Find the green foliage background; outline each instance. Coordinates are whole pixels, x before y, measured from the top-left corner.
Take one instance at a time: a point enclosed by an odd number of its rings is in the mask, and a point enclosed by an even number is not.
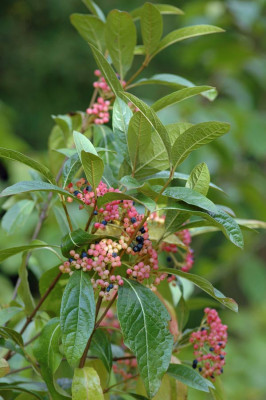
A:
[[[159,113],[163,121],[170,123],[178,119],[194,122],[216,119],[231,122],[231,134],[192,154],[182,166],[182,172],[188,172],[198,163],[204,161],[208,164],[214,182],[224,188],[231,198],[224,196],[223,201],[236,210],[239,217],[266,220],[266,187],[265,183],[266,115],[265,109],[266,95],[266,35],[265,0],[247,1],[234,0],[222,1],[193,0],[173,1],[168,2],[185,10],[185,16],[167,16],[166,31],[187,25],[205,23],[220,26],[226,30],[226,34],[212,35],[187,41],[170,47],[153,60],[148,71],[143,73],[143,77],[165,72],[178,74],[198,85],[207,84],[218,87],[219,96],[212,104],[201,98],[193,98]],[[86,109],[92,92],[93,72],[95,65],[87,45],[79,36],[69,22],[69,15],[74,12],[87,13],[86,7],[78,0],[48,0],[44,1],[26,0],[2,0],[0,18],[1,41],[0,46],[1,61],[0,65],[0,145],[23,151],[41,161],[45,161],[47,140],[53,122],[49,115]],[[228,311],[222,312],[224,320],[229,326],[229,339],[227,363],[223,380],[226,398],[237,400],[263,400],[266,394],[265,367],[265,318],[266,304],[265,235],[247,232],[245,236],[246,243],[244,252],[234,247],[219,234],[209,234],[194,238],[195,256],[196,260],[193,271],[208,278],[226,294],[233,297],[240,305],[240,313],[236,315]],[[19,255],[2,262],[0,276],[0,304],[9,302],[19,263]],[[0,246],[4,248],[26,243],[37,221],[37,215],[33,214],[23,228],[11,235],[0,229]],[[22,179],[29,179],[28,171],[20,164],[1,161],[1,189]],[[33,291],[42,272],[55,265],[56,259],[40,250],[31,258],[30,279]],[[99,4],[106,13],[113,8],[130,10],[144,4],[139,0],[100,0]],[[136,93],[148,102],[168,93],[163,86],[150,86],[148,90],[139,88]],[[60,237],[54,226],[54,217],[52,213],[42,231],[40,238],[49,242],[58,241]],[[192,310],[188,326],[192,326],[201,319],[201,310]],[[204,395],[192,391],[189,399],[204,399]],[[1,216],[8,206],[2,202]]]

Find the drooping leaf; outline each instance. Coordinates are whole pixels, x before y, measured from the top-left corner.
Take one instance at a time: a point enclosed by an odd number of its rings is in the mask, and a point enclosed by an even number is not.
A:
[[[0,250],[0,262],[1,262],[10,257],[13,255],[26,251],[37,249],[52,247],[59,247],[57,246],[49,245],[41,241],[37,240],[33,241],[32,242],[32,243],[28,245],[20,246],[11,248],[7,248],[2,250]]]
[[[126,190],[135,189],[136,189],[141,186],[141,183],[131,176],[129,175],[125,175],[127,176],[122,176],[124,177],[120,179],[120,183],[128,189]]]
[[[81,152],[83,151],[91,153],[95,155],[99,155],[98,154],[95,148],[92,143],[85,135],[80,133],[81,132],[74,131],[73,133],[73,137],[76,149],[79,155],[81,161]]]
[[[93,14],[97,16],[103,21],[105,21],[105,16],[101,9],[99,7],[94,1],[90,0],[82,0],[82,1],[85,5],[91,12]]]
[[[23,339],[21,335],[21,334],[10,328],[2,326],[1,328],[0,326],[0,336],[4,337],[3,338],[12,340],[13,342],[21,347],[23,347],[24,343],[23,344]]]
[[[182,10],[174,6],[166,4],[154,4],[154,5],[159,11],[162,15],[182,15],[184,14]],[[136,20],[140,18],[141,16],[143,7],[139,7],[131,12],[131,14],[134,20]]]
[[[205,92],[213,88],[209,86],[196,86],[194,87],[184,88],[163,97],[156,101],[152,106],[153,110],[157,112],[171,105],[172,105],[189,98]]]
[[[182,40],[198,36],[210,34],[215,33],[224,32],[224,30],[218,27],[210,25],[195,25],[187,27],[186,27],[175,30],[166,35],[161,41],[156,49],[152,55],[153,57],[161,51],[173,44]]]
[[[100,382],[100,378],[94,368],[89,367],[85,367],[80,369],[76,368],[74,371],[74,375],[72,385],[72,400],[104,400],[104,397]]]
[[[204,278],[201,277],[197,275],[188,273],[183,271],[172,268],[166,268],[162,267],[164,268],[160,268],[160,271],[163,272],[176,275],[186,279],[192,282],[197,286],[207,293],[222,304],[233,311],[237,312],[238,310],[238,306],[236,302],[234,300],[223,295],[220,291],[213,287],[211,283]]]
[[[54,176],[52,174],[48,168],[38,162],[23,154],[14,150],[3,148],[1,146],[0,151],[0,157],[6,158],[11,160],[18,161],[41,173],[48,181],[54,184],[56,183]]]
[[[150,56],[154,51],[157,47],[160,41],[162,35],[163,29],[163,23],[162,18],[160,12],[153,4],[149,3],[145,3],[141,11],[141,32],[146,55]]]
[[[230,125],[226,123],[216,122],[205,122],[194,125],[178,137],[172,147],[171,154],[171,160],[174,167],[175,168],[183,162],[188,156],[191,152],[206,144],[223,135],[229,131]]]
[[[104,168],[104,164],[102,160],[99,156],[83,151],[81,153],[81,159],[85,174],[88,181],[91,185],[94,190],[95,191],[101,180],[103,174]]]
[[[94,328],[95,318],[95,305],[94,294],[89,274],[80,270],[74,272],[69,279],[68,283],[64,291],[61,305],[60,318],[60,322],[62,334],[62,339],[64,352],[68,361],[71,366],[76,366],[84,351],[89,338],[91,335]]]
[[[93,44],[89,43],[90,46],[95,60],[97,64],[108,84],[115,95],[118,96],[118,93],[123,90],[123,89],[113,69],[104,56]]]
[[[197,372],[191,368],[185,365],[181,364],[170,364],[167,373],[169,375],[180,381],[188,386],[201,391],[208,392],[209,392],[209,390],[210,382],[205,379]]]
[[[202,163],[198,165],[192,170],[192,171],[186,183],[186,187],[190,188],[200,193],[205,196],[207,195],[210,183],[210,174],[206,163]]]
[[[91,15],[79,14],[71,14],[70,20],[72,24],[83,38],[88,42],[92,43],[93,45],[103,53],[105,50],[105,44],[104,31],[105,25],[103,21],[96,16]]]
[[[24,385],[23,387],[23,382],[15,383],[17,382],[12,383],[8,382],[9,383],[0,382],[0,392],[3,391],[11,391],[21,393],[26,393],[31,396],[40,400],[43,400],[43,397],[38,393],[36,391],[27,389]],[[30,399],[29,395],[28,398],[29,399]]]
[[[217,208],[213,202],[200,193],[192,189],[184,187],[168,187],[168,188],[164,190],[163,195],[173,199],[180,200],[185,202],[188,204],[196,206],[210,212],[216,213],[218,211]]]
[[[60,327],[59,318],[53,318],[46,324],[42,331],[40,336],[34,346],[34,354],[40,366],[41,374],[49,390],[50,394],[54,400],[61,400],[69,398],[64,395],[63,390],[59,387],[54,378],[54,374],[58,368],[61,362],[63,357],[59,350],[60,338],[61,334],[60,331]]]
[[[29,200],[25,199],[17,202],[10,208],[8,210],[4,215],[2,219],[1,224],[2,228],[9,234],[12,234],[21,229],[26,222],[30,215],[33,210],[35,203],[33,200]]]
[[[113,10],[108,14],[106,23],[105,34],[105,38],[108,49],[113,63],[122,81],[130,68],[133,60],[134,54],[134,50],[136,43],[137,38],[136,33],[136,28],[131,16],[129,13],[117,10]]]
[[[93,356],[97,356],[103,363],[107,371],[110,373],[112,366],[112,358],[111,343],[103,329],[99,328],[95,331],[95,332],[92,339],[90,349],[90,351]]]
[[[26,315],[30,315],[34,309],[35,307],[35,303],[30,290],[28,279],[27,262],[27,257],[28,259],[27,253],[24,253],[22,258],[22,262],[20,267],[19,270],[19,276],[21,281],[19,286],[18,289],[18,293],[23,302],[25,306],[25,309]]]
[[[119,97],[120,97],[126,101],[129,101],[133,103],[135,107],[137,107],[144,117],[149,123],[154,130],[158,133],[168,154],[170,155],[171,144],[166,129],[152,108],[132,94],[127,92],[119,92]]]
[[[119,287],[119,292],[117,306],[118,317],[123,334],[125,345],[130,348],[136,356],[140,375],[144,383],[147,392],[150,397],[153,397],[159,389],[160,382],[169,365],[172,349],[173,339],[167,327],[167,323],[170,317],[167,311],[158,298],[150,289],[132,280],[124,279],[124,285]]]
[[[169,234],[177,232],[184,222],[188,220],[189,216],[189,214],[187,213],[181,213],[175,210],[168,209],[166,213],[165,224],[165,232]]]
[[[81,167],[81,164],[80,159],[78,154],[77,153],[73,155],[65,162],[62,173],[62,187],[65,188],[73,179]]]

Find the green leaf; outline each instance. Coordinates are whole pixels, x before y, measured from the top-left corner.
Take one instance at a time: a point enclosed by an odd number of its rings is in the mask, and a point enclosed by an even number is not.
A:
[[[119,92],[119,97],[120,97],[126,101],[129,101],[133,103],[135,107],[137,107],[141,113],[151,126],[158,134],[159,135],[168,154],[170,155],[171,149],[171,144],[166,129],[152,108],[132,94],[127,92]]]
[[[22,393],[26,393],[40,400],[43,400],[43,397],[36,392],[28,389],[22,386],[23,382],[19,384],[18,385],[15,381],[13,384],[9,382],[8,383],[4,383],[0,382],[0,392],[3,391],[9,391]],[[58,399],[53,399],[56,400]]]
[[[225,306],[233,311],[237,312],[238,310],[238,306],[236,302],[234,300],[223,295],[220,291],[213,287],[211,283],[205,279],[197,275],[185,272],[172,268],[163,268],[160,268],[160,271],[163,272],[176,275],[186,279],[192,282],[197,286],[207,293],[212,297]]]
[[[112,62],[116,69],[122,82],[127,72],[130,68],[133,60],[134,54],[134,49],[136,45],[137,37],[136,32],[136,28],[131,16],[129,13],[117,10],[113,10],[107,15],[107,20],[105,32],[105,38],[108,50],[112,60]]]
[[[168,322],[170,317],[167,311],[156,295],[148,288],[132,280],[124,279],[124,285],[119,287],[117,307],[118,317],[123,334],[125,344],[136,356],[140,375],[144,383],[148,396],[153,397],[159,389],[161,380],[169,365],[172,349],[173,339],[168,329]]]
[[[34,201],[25,199],[17,202],[5,213],[2,219],[1,224],[2,228],[9,234],[12,234],[16,232],[23,227],[30,215],[34,207],[35,203]]]
[[[266,229],[266,222],[257,220],[246,219],[242,219],[236,218],[235,221],[242,227],[244,227],[254,229]]]
[[[140,112],[136,112],[132,118],[131,118],[129,126],[127,135],[128,141],[128,149],[130,157],[132,168],[132,174],[134,175],[140,163],[141,155],[146,154],[146,150],[150,143],[151,139],[151,128],[149,123],[145,117]]]
[[[103,21],[105,21],[105,16],[101,9],[99,7],[94,1],[90,0],[82,0],[82,1],[85,5],[91,12],[93,14],[97,16]]]
[[[152,55],[153,57],[161,51],[173,44],[182,40],[198,36],[210,34],[215,33],[224,32],[224,30],[218,27],[210,25],[194,25],[192,26],[186,27],[175,30],[166,35],[161,41],[156,49]]]
[[[10,368],[8,363],[4,358],[0,358],[0,378],[4,377],[6,375],[10,372]]]
[[[0,327],[0,336],[4,337],[3,338],[12,340],[13,342],[17,344],[21,347],[25,346],[24,345],[23,340],[21,334],[12,329],[5,327],[1,326],[3,327]]]
[[[7,249],[0,250],[0,262],[1,262],[10,257],[16,254],[26,251],[37,249],[52,247],[56,247],[58,246],[49,245],[41,241],[37,240],[36,240],[31,243],[32,244],[27,245],[10,248],[5,248]]]
[[[88,42],[92,43],[95,47],[103,53],[105,50],[105,41],[104,32],[105,24],[102,20],[97,17],[92,15],[78,14],[73,14],[69,17],[72,24],[83,38]]]
[[[56,183],[54,176],[52,174],[48,168],[27,156],[21,153],[14,150],[4,148],[0,147],[0,157],[6,158],[11,160],[18,161],[24,164],[41,173],[46,179],[52,183]]]
[[[97,155],[99,155],[98,154],[95,148],[92,143],[85,135],[80,133],[81,132],[74,131],[73,133],[73,137],[75,145],[76,148],[79,155],[81,161],[81,154],[82,150],[86,152],[93,153],[91,154]]]
[[[174,6],[166,4],[154,4],[154,5],[159,11],[162,15],[182,15],[184,14],[182,10]],[[136,20],[140,18],[142,14],[142,11],[143,7],[139,7],[131,12],[131,14],[134,20]]]
[[[182,332],[188,321],[189,315],[189,310],[187,304],[187,303],[184,298],[182,294],[177,305],[175,308],[178,324],[178,329],[180,333]]]
[[[75,196],[63,189],[57,186],[41,181],[22,181],[8,187],[1,192],[0,197],[2,197],[19,194],[34,191],[43,191],[54,192],[65,195],[66,196],[76,198]]]
[[[71,366],[75,366],[80,359],[85,349],[87,343],[94,329],[95,317],[95,305],[94,294],[89,274],[82,271],[75,271],[70,277],[70,278],[64,292],[61,305],[60,320],[62,335],[62,339],[64,352],[68,361]]]
[[[145,50],[147,56],[151,55],[157,47],[160,41],[162,35],[163,29],[163,23],[162,18],[160,12],[153,4],[149,3],[145,3],[142,8],[141,15],[141,32]]]
[[[197,372],[191,368],[185,365],[181,364],[170,364],[170,365],[167,371],[167,374],[173,377],[188,386],[201,391],[208,392],[209,392],[209,387],[210,383],[205,379]]]
[[[94,45],[89,42],[94,58],[97,64],[108,84],[115,95],[118,96],[118,92],[122,91],[123,89],[113,69],[104,56]]]
[[[68,281],[69,277],[67,274],[62,274],[56,284],[56,289],[52,291],[42,304],[42,307],[45,311],[54,316],[59,316],[60,312],[61,301],[64,289]],[[51,268],[43,273],[40,278],[39,283],[39,287],[40,295],[43,296],[48,289],[59,273],[59,265],[55,266],[55,267]]]
[[[206,163],[202,163],[198,165],[197,165],[192,171],[186,183],[186,187],[187,187],[196,191],[200,193],[205,196],[207,195],[210,183],[210,174]]]
[[[216,213],[218,210],[214,203],[200,193],[192,189],[184,187],[168,187],[168,188],[164,190],[163,195],[176,200],[182,201],[186,203],[203,209],[213,213]]]
[[[62,173],[62,187],[65,188],[73,179],[81,167],[81,163],[80,161],[79,154],[73,154],[64,164],[64,165]]]
[[[130,108],[124,101],[119,98],[116,98],[113,107],[113,114],[112,118],[113,130],[115,134],[117,131],[122,132],[126,135],[128,131],[130,121],[133,115],[133,114]]]
[[[89,367],[85,367],[81,369],[76,368],[74,371],[74,375],[72,385],[72,400],[104,400],[104,397],[100,382],[100,378],[94,368]]]
[[[226,123],[216,122],[203,122],[195,125],[188,129],[178,137],[172,147],[171,154],[171,160],[174,167],[175,168],[183,162],[188,156],[191,152],[206,144],[223,135],[229,131],[230,125]]]
[[[196,86],[194,87],[184,88],[165,96],[161,98],[152,105],[153,110],[157,112],[171,105],[172,105],[189,98],[205,92],[213,88],[209,86]]]
[[[165,223],[165,232],[169,234],[174,233],[176,233],[182,224],[189,219],[189,213],[182,213],[175,211],[177,210],[173,210],[169,209],[171,210],[167,210],[166,214]]]
[[[102,160],[99,156],[83,151],[81,153],[81,159],[85,174],[88,181],[91,185],[95,191],[101,180],[103,174],[104,168],[104,164]]]
[[[103,206],[105,204],[115,200],[130,200],[135,201],[143,205],[149,209],[150,211],[154,211],[154,210],[156,206],[155,202],[150,199],[146,198],[147,197],[139,196],[142,194],[134,194],[134,196],[132,196],[122,193],[112,192],[110,192],[100,197],[98,197],[97,205],[99,208]]]
[[[45,326],[42,331],[40,336],[37,341],[34,347],[34,355],[40,365],[41,374],[44,380],[47,385],[50,394],[54,400],[62,400],[68,398],[64,395],[62,390],[55,381],[54,374],[58,368],[61,362],[63,357],[59,350],[60,336],[61,336],[59,318],[54,318],[49,321]]]
[[[34,309],[35,307],[35,303],[31,293],[28,280],[27,261],[28,257],[27,252],[23,254],[22,261],[21,265],[19,269],[19,277],[21,281],[19,286],[18,289],[18,293],[23,302],[25,306],[25,309],[26,315],[30,315]]]
[[[130,175],[126,175],[125,177],[124,175],[122,179],[121,177],[120,183],[124,186],[125,186],[127,190],[139,188],[141,185],[141,183],[131,176]]]
[[[9,308],[4,308],[0,310],[0,324],[1,326],[4,325],[16,315],[22,312],[23,310],[22,308],[18,307],[7,307]]]
[[[70,116],[68,115],[52,115],[52,117],[53,119],[60,128],[62,131],[65,137],[65,139],[67,139],[69,134],[72,132],[72,120]]]
[[[112,364],[112,358],[111,343],[103,329],[99,328],[98,328],[93,335],[90,348],[91,355],[98,357],[103,363],[106,369],[109,373],[111,372]]]

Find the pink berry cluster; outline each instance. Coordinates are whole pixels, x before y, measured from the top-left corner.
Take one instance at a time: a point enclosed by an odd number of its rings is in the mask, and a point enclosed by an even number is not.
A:
[[[190,343],[192,343],[194,348],[194,354],[196,358],[193,361],[192,366],[194,369],[198,368],[199,372],[206,378],[210,378],[214,380],[216,376],[220,375],[223,371],[223,367],[225,364],[225,358],[226,352],[224,351],[227,341],[227,326],[222,324],[217,312],[215,309],[205,308],[204,324],[199,331],[192,333],[190,337]]]
[[[91,116],[93,117],[93,122],[96,124],[104,124],[109,122],[110,118],[109,109],[110,105],[110,101],[108,100],[104,100],[104,98],[102,97],[98,97],[96,102],[90,107],[86,109],[86,113]]]
[[[136,358],[127,358],[129,359],[124,359],[116,361],[116,363],[113,363],[113,370],[116,375],[120,375],[124,380],[132,378],[136,373],[137,363]],[[127,353],[125,353],[125,357],[129,357],[131,356]]]

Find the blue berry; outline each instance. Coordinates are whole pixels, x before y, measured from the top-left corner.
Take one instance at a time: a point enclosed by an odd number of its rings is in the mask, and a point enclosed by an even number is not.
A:
[[[111,289],[115,286],[112,284],[110,284],[109,287]]]
[[[117,253],[113,252],[115,253],[112,253],[112,257],[117,257]]]
[[[105,220],[104,220],[100,223],[106,226],[107,225],[107,221]]]
[[[220,359],[223,360],[224,358],[224,356],[222,355],[220,355]]]
[[[136,240],[138,243],[143,243],[144,242],[144,238],[142,236],[138,236],[137,235]]]
[[[199,367],[199,372],[203,371],[202,370],[202,367]]]
[[[143,235],[146,231],[144,227],[143,226],[140,230],[140,231]]]
[[[220,342],[218,344],[219,346],[223,346],[221,345],[224,343]]]
[[[94,215],[98,215],[98,211],[95,210],[93,213]]]
[[[80,193],[78,190],[75,190],[74,193],[75,197],[76,196]]]
[[[131,217],[131,222],[134,223],[137,221],[135,217],[133,217],[132,219]]]
[[[69,262],[71,262],[75,260],[73,258],[69,258]]]
[[[221,373],[223,373],[223,368],[220,369]]]
[[[143,247],[143,246],[140,242],[137,246],[140,251]]]
[[[210,346],[209,351],[214,351],[214,349],[215,348],[211,347]]]
[[[201,330],[202,331],[206,330],[206,328],[204,327],[202,327]]]
[[[106,290],[108,293],[110,290],[110,288],[108,286]]]
[[[171,262],[172,261],[171,257],[167,257],[167,262]]]
[[[138,252],[139,250],[140,249],[136,246],[134,246],[133,249],[134,252]]]
[[[83,258],[87,257],[87,253],[84,251],[83,253],[82,251],[81,257]]]
[[[92,189],[92,188],[89,184],[89,186],[86,186],[86,189],[89,193]]]
[[[193,360],[192,367],[194,369],[196,369],[197,368],[198,360],[194,359],[196,360]]]

